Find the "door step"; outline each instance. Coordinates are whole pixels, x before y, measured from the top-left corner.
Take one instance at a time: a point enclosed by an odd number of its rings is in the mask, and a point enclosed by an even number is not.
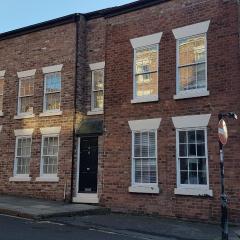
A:
[[[92,193],[78,193],[76,197],[73,198],[73,202],[76,203],[90,203],[95,204],[99,203],[99,200],[97,192],[96,194]]]

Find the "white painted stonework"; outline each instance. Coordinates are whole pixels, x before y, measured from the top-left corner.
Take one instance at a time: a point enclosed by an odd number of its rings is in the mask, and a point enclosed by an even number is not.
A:
[[[30,70],[18,72],[17,73],[18,78],[22,78],[34,76],[36,72],[36,69],[31,69],[33,70]]]
[[[199,196],[211,196],[212,198],[213,194],[213,191],[208,189],[209,188],[175,188],[174,190],[174,194],[177,195],[182,195]]]
[[[56,72],[60,72],[62,70],[63,64],[59,64],[61,65],[56,65],[45,67],[42,68],[42,70],[44,74]]]
[[[208,90],[204,89],[195,89],[193,90],[187,90],[179,92],[175,95],[174,94],[174,98],[175,100],[182,99],[190,98],[199,97],[209,96],[210,94],[210,92]]]
[[[33,134],[34,130],[33,128],[29,129],[18,129],[14,130],[15,136],[31,136]]]
[[[161,40],[162,34],[164,33],[160,32],[154,34],[141,37],[132,39],[130,41],[132,45],[133,48],[137,48],[141,47],[155,44],[159,44]]]
[[[133,131],[150,130],[155,130],[159,128],[160,127],[161,119],[162,118],[156,118],[154,119],[138,120],[129,121],[129,123],[128,121],[131,130]]]
[[[42,135],[55,134],[60,134],[61,128],[62,127],[49,127],[45,128],[40,128],[40,131]]]
[[[174,126],[176,129],[187,128],[191,128],[204,127],[208,126],[209,121],[211,116],[211,114],[205,114],[201,115],[190,115],[186,116],[172,117],[172,119]]]
[[[207,32],[210,24],[210,20],[207,21],[194,24],[178,28],[172,30],[174,35],[176,39],[179,39],[192,36],[195,35],[202,34]]]
[[[0,76],[1,78],[5,76],[5,72],[7,71],[3,70],[1,71],[0,72]]]
[[[104,62],[92,63],[94,64],[89,64],[89,66],[91,70],[91,71],[103,69],[105,68],[105,62],[103,61]]]
[[[160,190],[159,192],[159,187],[157,186],[130,186],[129,188],[129,192],[136,193],[140,193],[155,194],[159,194]]]

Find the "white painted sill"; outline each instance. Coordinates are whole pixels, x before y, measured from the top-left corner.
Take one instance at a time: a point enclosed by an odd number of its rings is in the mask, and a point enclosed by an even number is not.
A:
[[[45,111],[47,112],[40,113],[39,117],[40,116],[41,117],[56,116],[60,116],[64,113],[61,111]]]
[[[132,100],[131,101],[132,104],[139,103],[154,102],[159,101],[159,100],[158,96],[152,96],[148,97],[139,97]]]
[[[25,176],[13,176],[15,177],[10,177],[9,180],[11,182],[27,182],[31,181],[31,177]]]
[[[105,113],[101,110],[97,111],[89,111],[88,110],[87,115],[101,115]]]
[[[50,177],[41,176],[43,177],[38,177],[36,178],[36,182],[59,182],[59,177],[53,177],[55,176],[52,177],[48,176]]]
[[[3,117],[4,115],[4,114],[1,110],[0,112],[0,117]]]
[[[159,194],[160,191],[158,186],[154,185],[154,186],[149,185],[151,186],[130,186],[129,188],[129,192],[134,193],[142,193],[155,194]]]
[[[173,96],[175,97],[172,97],[176,100],[183,99],[191,98],[200,97],[209,96],[210,94],[211,93],[207,90],[205,89],[201,89],[199,90],[188,90],[180,92]]]
[[[19,114],[21,115],[15,115],[14,118],[15,119],[19,120],[17,119],[23,119],[34,118],[35,116],[35,114]]]
[[[213,191],[206,188],[193,188],[195,189],[189,188],[175,188],[174,190],[174,194],[176,195],[180,195],[197,196],[208,196],[213,197]]]

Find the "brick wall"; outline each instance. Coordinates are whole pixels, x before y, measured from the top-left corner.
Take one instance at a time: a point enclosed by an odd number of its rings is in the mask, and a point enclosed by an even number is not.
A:
[[[238,12],[236,1],[208,0],[173,0],[156,6],[107,19],[106,36],[105,116],[105,124],[106,130],[104,148],[104,167],[102,204],[115,210],[154,214],[163,216],[214,221],[220,219],[220,178],[217,127],[218,122],[217,116],[220,111],[233,111],[240,112],[239,95],[239,59]],[[208,148],[210,187],[213,191],[213,197],[178,196],[173,193],[176,186],[176,134],[171,117],[195,114],[211,114],[208,130]],[[211,20],[207,36],[208,46],[208,88],[211,96],[181,100],[174,100],[173,97],[176,92],[176,41],[173,34],[172,29],[200,22]],[[158,134],[158,164],[160,195],[128,193],[128,188],[131,184],[131,131],[128,125],[128,120],[135,120],[161,117],[162,121]],[[164,32],[160,43],[159,60],[159,91],[160,101],[153,103],[130,104],[133,94],[133,50],[129,39],[156,33]],[[238,152],[240,136],[239,131],[239,121],[228,121],[229,135],[229,142],[225,149],[226,163],[226,190],[229,197],[231,221],[240,221],[240,202],[239,177],[240,161]]]
[[[3,106],[4,117],[0,117],[0,125],[3,126],[1,134],[0,163],[0,192],[2,193],[61,200],[64,198],[64,185],[65,187],[67,198],[70,194],[72,154],[73,119],[74,113],[74,94],[75,72],[75,49],[76,33],[75,22],[70,24],[59,26],[9,39],[0,41],[0,70],[6,70],[4,90],[4,108]],[[59,159],[58,175],[60,179],[58,183],[42,182],[36,182],[35,179],[40,175],[41,137],[40,128],[61,126],[59,154]],[[62,75],[61,108],[63,112],[63,116],[41,117],[39,115],[43,110],[44,76],[41,68],[58,64],[63,64]],[[34,128],[32,147],[32,156],[30,166],[30,172],[31,182],[9,182],[9,178],[13,176],[13,171],[15,152],[15,140],[14,129],[23,129],[26,128]],[[35,117],[30,119],[13,120],[17,112],[18,84],[17,72],[31,69],[37,69],[35,77],[34,96],[34,111]]]

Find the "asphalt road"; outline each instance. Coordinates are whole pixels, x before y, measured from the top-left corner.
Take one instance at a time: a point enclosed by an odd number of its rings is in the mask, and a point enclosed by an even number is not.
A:
[[[159,238],[148,236],[135,236],[108,231],[104,231],[100,229],[96,229],[89,227],[77,227],[50,222],[44,221],[40,222],[21,218],[12,217],[4,215],[0,215],[0,240],[64,240],[113,240],[146,240],[148,239],[171,240],[173,239]]]

